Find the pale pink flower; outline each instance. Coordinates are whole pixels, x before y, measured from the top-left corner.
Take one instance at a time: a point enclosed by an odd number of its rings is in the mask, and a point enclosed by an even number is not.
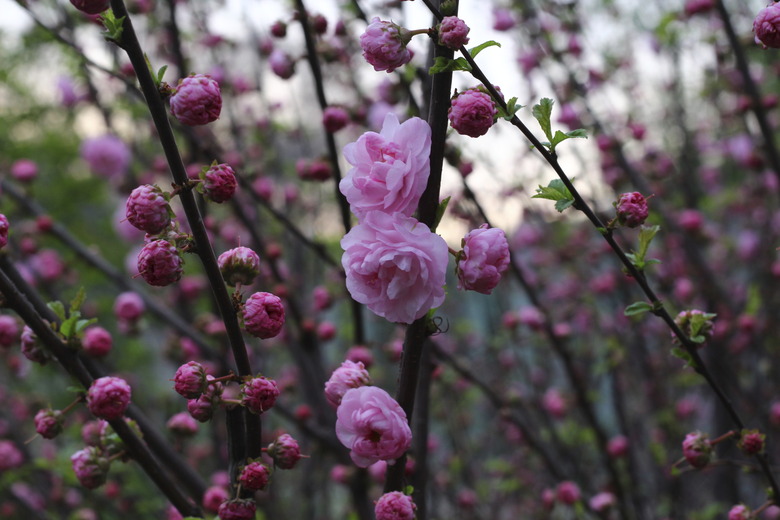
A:
[[[325,395],[331,405],[338,407],[344,394],[351,389],[370,384],[371,380],[368,372],[362,362],[355,362],[348,360],[343,362],[341,366],[334,371],[329,379],[325,384]]]
[[[116,177],[124,174],[129,166],[131,159],[131,151],[123,141],[117,137],[112,135],[105,135],[103,136],[84,140],[80,147],[80,155],[87,163],[92,172],[103,177],[110,178]]]
[[[339,189],[350,204],[352,212],[361,220],[369,211],[381,211],[387,213],[399,212],[409,217],[416,210],[420,197],[425,189],[430,172],[431,129],[427,122],[415,116],[401,124],[395,114],[389,113],[385,117],[381,133],[366,132],[356,142],[345,145],[343,152],[346,160],[353,166],[339,184]]]
[[[347,391],[344,395],[337,411],[336,434],[340,441],[351,450],[350,456],[357,466],[365,468],[381,459],[391,464],[410,448],[412,435],[407,420],[406,414],[397,402],[385,391],[378,387],[364,386]]]
[[[457,271],[459,281],[457,289],[466,290],[472,290],[484,294],[490,294],[499,282],[503,273],[507,270],[510,260],[509,246],[504,232],[497,228],[488,228],[488,224],[484,224],[480,227],[471,231],[463,238],[463,249],[458,258]]]
[[[732,507],[728,514],[728,520],[748,520],[754,517],[751,511],[748,507],[743,504],[739,504]]]
[[[441,305],[445,298],[444,284],[448,259],[448,247],[444,239],[429,230],[427,226],[410,217],[397,213],[390,215],[377,211],[367,213],[362,223],[355,227],[340,241],[344,252],[341,265],[345,268],[347,289],[355,300],[366,305],[371,311],[389,321],[409,324],[425,315],[431,309]]]
[[[386,493],[376,502],[375,509],[375,515],[377,520],[413,520],[415,517],[416,506],[411,497],[398,491]]]
[[[756,43],[761,45],[765,48],[769,47],[776,48],[780,48],[780,3],[773,3],[759,11],[753,23],[754,39]]]
[[[438,32],[439,44],[456,50],[469,42],[468,34],[470,29],[463,20],[455,16],[445,16],[442,20],[438,27]]]
[[[360,43],[365,60],[373,66],[376,71],[385,71],[389,73],[411,61],[412,55],[406,46],[410,39],[407,31],[393,22],[382,21],[376,16],[360,37]]]

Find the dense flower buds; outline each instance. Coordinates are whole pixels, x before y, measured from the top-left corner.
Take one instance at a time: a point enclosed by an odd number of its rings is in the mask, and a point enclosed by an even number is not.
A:
[[[202,185],[205,196],[214,202],[221,203],[230,200],[233,196],[237,188],[237,182],[235,174],[232,168],[227,164],[214,164],[205,172]]]
[[[140,274],[147,283],[153,286],[166,286],[179,280],[182,274],[182,265],[183,261],[176,247],[165,240],[155,240],[145,245],[139,253],[137,266]]]
[[[416,506],[411,497],[398,491],[394,491],[382,495],[375,505],[375,514],[376,520],[414,520],[415,516]]]
[[[94,15],[98,14],[108,9],[109,5],[109,0],[70,0],[71,4],[77,9],[87,14]]]
[[[330,404],[337,408],[340,403],[343,396],[348,390],[359,387],[369,385],[371,381],[369,374],[362,362],[355,362],[348,360],[343,362],[341,366],[334,371],[329,379],[325,384],[325,395]]]
[[[302,457],[298,443],[293,437],[288,434],[282,434],[271,444],[267,448],[266,453],[273,458],[275,466],[281,469],[293,469],[297,463]]]
[[[171,113],[183,124],[190,126],[204,125],[212,122],[219,118],[222,105],[222,100],[220,88],[217,82],[208,76],[200,74],[194,74],[180,80],[176,90],[170,99]]]
[[[63,429],[63,415],[61,411],[49,409],[43,409],[36,413],[34,420],[36,432],[44,438],[51,439],[55,437],[61,433]]]
[[[463,20],[455,16],[448,16],[443,18],[441,22],[438,26],[438,32],[439,44],[454,50],[458,49],[469,42],[468,34],[470,29]]]
[[[372,312],[392,322],[409,324],[425,315],[430,309],[440,306],[445,298],[444,286],[448,259],[448,247],[443,238],[432,232],[426,225],[400,213],[389,215],[379,211],[374,211],[367,214],[361,223],[353,228],[340,242],[343,250],[342,265],[345,269],[347,289],[355,300],[366,305]]]
[[[754,38],[756,43],[760,44],[764,47],[780,48],[780,3],[772,3],[758,12],[753,24]]]
[[[459,93],[453,98],[448,112],[448,116],[451,126],[460,134],[476,138],[485,134],[495,122],[498,112],[490,95],[479,88],[472,88]]]
[[[9,223],[8,219],[4,214],[0,213],[0,249],[6,246],[8,241]]]
[[[87,405],[91,413],[97,417],[108,420],[113,420],[122,417],[130,403],[131,397],[131,388],[125,380],[115,377],[103,377],[93,381],[87,393]]]
[[[619,223],[628,227],[633,228],[637,227],[644,223],[648,216],[648,207],[646,199],[643,195],[638,192],[622,193],[615,204],[617,218]]]
[[[413,56],[406,46],[411,38],[406,30],[394,23],[381,20],[375,17],[360,37],[360,42],[364,58],[373,66],[376,71],[385,71],[390,72],[408,63]]]
[[[385,391],[377,387],[365,386],[348,390],[344,395],[337,411],[336,434],[339,439],[350,451],[351,458],[357,466],[365,468],[382,459],[392,463],[410,448],[412,437],[405,412],[395,400]]]
[[[218,265],[224,280],[226,281],[228,285],[235,286],[239,284],[248,285],[252,283],[260,271],[260,258],[252,249],[241,246],[236,248],[226,251],[218,257]]]
[[[205,391],[208,386],[207,374],[204,367],[199,363],[195,361],[191,361],[182,365],[178,368],[174,377],[174,388],[177,393],[188,399],[197,399]]]
[[[683,454],[688,463],[695,468],[702,468],[708,465],[711,459],[713,450],[712,446],[706,434],[697,431],[687,434],[682,444]]]
[[[259,462],[252,462],[244,466],[239,475],[238,480],[243,488],[249,491],[258,491],[264,489],[267,485],[270,479],[270,473],[267,466]]]
[[[465,290],[471,290],[489,295],[499,282],[503,273],[507,270],[510,260],[509,246],[503,231],[497,228],[488,228],[488,224],[483,224],[480,228],[470,231],[464,238],[462,244],[463,249],[458,256],[458,260],[456,268],[459,280],[458,289]]]
[[[391,113],[386,116],[380,133],[366,132],[355,142],[346,145],[343,150],[344,156],[352,167],[339,184],[339,188],[349,203],[352,211],[360,220],[370,211],[380,211],[390,214],[398,212],[410,217],[416,209],[420,198],[425,189],[430,172],[431,129],[427,122],[416,117],[400,123],[395,115]]]
[[[260,414],[268,410],[273,407],[280,393],[277,383],[273,380],[261,376],[250,379],[241,385],[241,403],[249,409],[252,413]]]
[[[110,463],[108,460],[98,448],[91,446],[74,453],[71,457],[72,467],[81,485],[88,489],[94,489],[105,483],[109,469]]]
[[[147,184],[139,186],[132,191],[126,202],[126,216],[128,221],[136,228],[152,235],[162,232],[171,222],[170,209],[168,202],[163,194],[162,190],[156,186]]]
[[[254,500],[248,499],[234,499],[223,502],[219,507],[217,513],[220,520],[252,520],[255,518],[257,506]]]
[[[254,336],[264,339],[271,338],[277,336],[281,330],[285,322],[285,312],[284,307],[280,298],[270,293],[264,292],[256,292],[249,297],[244,305],[243,313],[244,325],[247,331]]]

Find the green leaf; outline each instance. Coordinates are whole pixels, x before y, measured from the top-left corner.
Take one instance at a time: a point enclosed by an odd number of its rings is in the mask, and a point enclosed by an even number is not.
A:
[[[542,98],[539,104],[535,105],[532,110],[533,115],[539,123],[548,140],[552,142],[553,138],[551,130],[551,114],[554,101],[548,98]]]
[[[679,347],[674,347],[671,351],[672,355],[684,361],[686,365],[694,369],[696,365],[692,358],[691,354],[683,348]]]
[[[436,58],[434,63],[429,70],[429,74],[434,74],[444,72],[465,71],[469,72],[472,70],[465,58],[449,59],[441,56]]]
[[[469,53],[472,58],[476,58],[479,53],[486,48],[494,46],[501,47],[500,43],[490,40],[468,50]]]
[[[647,302],[641,301],[637,301],[627,306],[624,311],[624,316],[632,316],[641,314],[653,310],[653,305]]]
[[[557,201],[554,207],[558,212],[562,212],[566,209],[574,204],[574,199],[569,199],[567,200],[561,200]]]
[[[123,23],[126,17],[116,18],[112,10],[108,9],[99,17],[107,31],[103,34],[105,39],[120,44],[123,30]]]
[[[587,132],[583,129],[580,129],[568,132],[563,132],[559,130],[556,131],[550,143],[546,143],[549,147],[552,153],[554,151],[556,146],[562,142],[571,138],[587,138]]]
[[[515,116],[518,111],[523,108],[523,105],[517,104],[517,97],[511,97],[507,103],[507,110],[504,110],[500,105],[496,104],[499,116],[500,117],[510,122]]]
[[[451,199],[451,196],[441,201],[437,208],[434,222],[432,228],[431,226],[431,231],[435,231],[444,215]]]
[[[66,320],[66,315],[65,308],[62,302],[58,301],[47,302],[47,305],[57,316],[60,320]]]
[[[83,286],[81,286],[75,297],[71,300],[70,305],[69,313],[73,314],[76,310],[77,312],[83,304],[86,298],[86,292]]]
[[[66,340],[71,338],[76,331],[76,325],[82,314],[78,311],[74,311],[67,319],[62,322],[59,329],[60,333]]]
[[[158,86],[162,82],[165,72],[167,71],[168,65],[165,65],[159,69],[157,73],[156,78]]]
[[[650,226],[651,227],[642,226],[640,231],[639,238],[640,246],[638,254],[640,255],[643,260],[646,255],[651,242],[660,229],[660,225]]]
[[[536,194],[531,197],[534,198],[539,198],[556,201],[555,207],[557,211],[561,212],[574,204],[574,198],[562,180],[558,179],[554,179],[545,187],[540,185],[536,190]]]
[[[87,327],[98,322],[97,318],[93,318],[89,319],[82,319],[77,321],[75,327],[75,334],[79,334],[84,331]]]

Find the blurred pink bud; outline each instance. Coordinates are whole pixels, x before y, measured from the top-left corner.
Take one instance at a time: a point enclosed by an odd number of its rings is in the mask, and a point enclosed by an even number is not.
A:
[[[171,113],[184,125],[195,126],[208,124],[218,119],[221,113],[222,103],[221,91],[218,82],[207,75],[199,74],[194,74],[180,80],[176,89],[170,100]]]

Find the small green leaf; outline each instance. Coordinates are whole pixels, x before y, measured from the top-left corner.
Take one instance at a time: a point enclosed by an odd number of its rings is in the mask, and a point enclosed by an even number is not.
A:
[[[535,105],[532,110],[533,115],[539,123],[548,140],[552,142],[553,139],[551,129],[551,114],[554,101],[548,98],[542,98],[539,104]]]
[[[690,353],[684,349],[679,347],[674,347],[671,351],[672,355],[684,361],[686,365],[692,368],[695,368],[695,364]]]
[[[464,71],[471,72],[471,67],[464,58],[450,59],[441,56],[436,58],[434,63],[429,70],[429,74],[434,74],[444,72]]]
[[[77,321],[75,327],[75,334],[79,334],[84,331],[87,327],[98,322],[97,318],[93,318],[89,319],[82,319]]]
[[[692,335],[689,339],[690,339],[690,341],[695,343],[700,344],[704,343],[706,339],[704,336],[700,335]]]
[[[498,112],[498,116],[510,122],[515,116],[518,111],[523,108],[523,105],[517,104],[517,97],[511,97],[507,103],[507,110],[504,110],[500,105],[496,105]]]
[[[71,300],[69,312],[72,314],[76,311],[78,311],[83,304],[86,298],[86,292],[83,286],[81,286],[75,297]]]
[[[531,197],[534,198],[539,198],[556,201],[555,209],[561,212],[574,204],[574,198],[562,180],[558,179],[554,179],[545,187],[540,185],[536,190],[536,194]]]
[[[66,315],[65,308],[62,302],[58,301],[47,302],[47,305],[57,316],[60,320],[66,320]]]
[[[643,226],[642,225],[639,236],[640,245],[639,254],[643,260],[646,255],[651,242],[660,229],[660,225],[650,226],[651,227]]]
[[[63,321],[59,328],[60,333],[66,340],[71,338],[75,332],[77,322],[80,316],[80,312],[77,311]]]
[[[158,86],[162,82],[164,75],[167,70],[168,66],[164,64],[158,71],[156,77]]]
[[[444,215],[451,199],[451,196],[441,201],[437,208],[434,222],[432,228],[431,226],[431,231],[435,231]]]
[[[587,138],[587,134],[585,130],[581,129],[571,131],[565,133],[559,130],[556,131],[550,143],[546,143],[552,152],[554,152],[556,146],[562,142],[566,140],[571,138],[580,137]]]
[[[561,200],[557,201],[554,207],[558,212],[562,212],[566,209],[574,204],[574,199],[568,199],[566,200]]]
[[[476,58],[479,53],[486,48],[494,46],[501,47],[500,43],[490,40],[468,50],[469,53],[472,58]]]
[[[104,34],[104,38],[109,41],[112,41],[119,45],[121,41],[123,29],[123,23],[126,17],[116,18],[112,10],[108,9],[99,17],[107,31]]]
[[[627,306],[624,311],[624,316],[632,316],[641,314],[653,310],[653,305],[647,302],[641,301],[637,301]]]

